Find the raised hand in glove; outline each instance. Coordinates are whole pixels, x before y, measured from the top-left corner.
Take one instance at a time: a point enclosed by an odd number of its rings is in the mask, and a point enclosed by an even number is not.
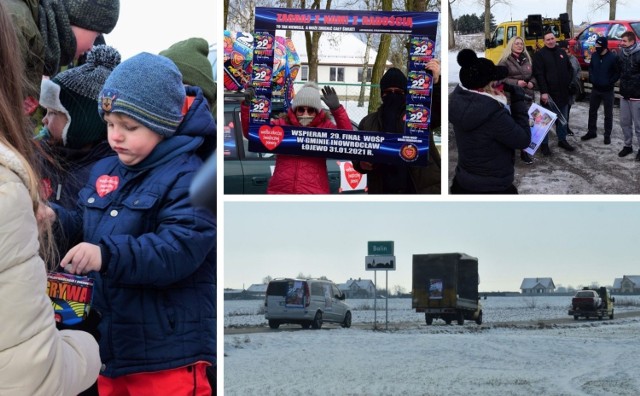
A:
[[[340,107],[339,99],[336,93],[335,89],[329,86],[325,86],[322,90],[323,95],[321,98],[324,103],[332,110],[334,110]]]
[[[244,95],[244,99],[246,103],[246,104],[250,104],[253,99],[254,99],[255,95],[255,89],[251,86],[247,86],[249,87],[245,88]]]

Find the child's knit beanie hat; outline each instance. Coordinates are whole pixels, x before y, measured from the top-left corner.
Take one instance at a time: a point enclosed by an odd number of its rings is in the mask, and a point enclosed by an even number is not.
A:
[[[80,66],[69,69],[54,76],[51,80],[43,79],[41,85],[40,105],[64,113],[67,117],[68,121],[63,130],[62,137],[64,147],[78,149],[90,144],[106,139],[107,133],[106,126],[96,109],[97,97],[109,75],[116,67],[120,63],[121,57],[118,51],[112,47],[105,45],[97,45],[87,55],[86,62]]]
[[[315,82],[306,82],[303,86],[296,94],[292,101],[292,106],[293,110],[300,106],[305,106],[315,108],[319,113],[322,108],[322,104],[319,92],[319,88]]]
[[[182,76],[176,65],[168,57],[146,53],[141,53],[122,62],[111,74],[105,83],[100,95],[98,108],[101,118],[107,112],[127,115],[151,130],[167,138],[173,136],[183,119],[183,114],[182,110],[185,102],[186,93],[182,80]]]
[[[208,42],[202,38],[190,38],[179,42],[172,45],[167,49],[160,52],[160,55],[165,56],[172,60],[176,65],[180,71],[183,77],[183,83],[187,85],[200,87],[211,109],[216,101],[216,85],[213,78],[213,73],[212,64],[208,61],[209,47]]]

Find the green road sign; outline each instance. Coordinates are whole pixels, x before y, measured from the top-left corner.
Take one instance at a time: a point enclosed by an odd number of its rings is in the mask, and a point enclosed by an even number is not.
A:
[[[383,255],[388,256],[394,254],[394,241],[368,241],[368,255]]]

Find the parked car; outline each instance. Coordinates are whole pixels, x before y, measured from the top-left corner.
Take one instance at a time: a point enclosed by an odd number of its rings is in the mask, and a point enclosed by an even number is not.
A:
[[[240,107],[244,95],[235,93],[225,93],[224,100],[224,194],[266,194],[268,183],[273,173],[275,165],[275,153],[257,153],[248,151],[248,141],[242,134]],[[363,175],[354,170],[351,161],[327,158],[327,164],[330,193],[364,193],[366,186],[366,175]],[[273,115],[282,110],[282,106],[274,105]],[[353,128],[357,131],[357,124],[352,122]]]
[[[282,324],[288,323],[299,324],[305,329],[309,328],[320,329],[324,322],[330,322],[337,323],[346,328],[350,328],[352,315],[350,306],[344,302],[345,296],[332,281],[316,279],[302,279],[282,278],[270,281],[267,288],[265,300],[265,317],[268,321],[270,328],[276,329]]]
[[[619,50],[622,33],[626,31],[633,31],[637,37],[640,32],[640,20],[610,20],[608,21],[603,21],[590,24],[573,38],[569,40],[568,49],[578,60],[583,69],[587,69],[595,46],[595,40],[600,36],[608,38],[608,47],[610,51],[617,53]]]

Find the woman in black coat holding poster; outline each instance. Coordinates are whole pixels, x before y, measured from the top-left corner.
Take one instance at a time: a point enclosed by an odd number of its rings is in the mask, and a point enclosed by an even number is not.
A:
[[[527,148],[532,140],[523,88],[499,82],[507,77],[507,68],[494,65],[492,61],[485,58],[479,58],[471,49],[464,49],[458,55],[457,60],[460,65],[460,83],[449,97],[449,120],[453,124],[458,152],[458,162],[450,192],[454,194],[517,194],[517,188],[513,185],[515,150]],[[501,87],[511,94],[511,106],[507,105],[507,100]]]

